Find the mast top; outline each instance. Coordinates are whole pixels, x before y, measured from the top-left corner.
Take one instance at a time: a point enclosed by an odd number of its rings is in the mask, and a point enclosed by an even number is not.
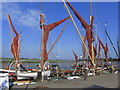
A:
[[[90,0],[90,16],[92,16],[92,0]]]
[[[107,26],[107,22],[105,22],[105,26]]]
[[[44,16],[43,12],[42,14],[41,12],[40,16]]]
[[[90,16],[90,22],[93,22],[94,18],[93,16]]]

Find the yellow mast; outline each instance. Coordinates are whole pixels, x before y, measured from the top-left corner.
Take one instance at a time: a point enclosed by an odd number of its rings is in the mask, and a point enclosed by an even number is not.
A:
[[[95,76],[95,63],[94,50],[94,43],[92,41],[92,58],[93,62],[92,60],[93,64],[93,73]],[[92,18],[93,20],[92,11],[92,0],[90,0],[90,20],[91,26],[91,30],[93,29],[93,25]]]
[[[90,23],[92,23],[92,16],[93,18],[92,13],[92,0],[90,0]],[[94,64],[95,59],[94,54],[94,47],[93,49],[94,46],[92,41],[92,54],[93,66]],[[93,24],[91,27],[91,31],[93,26]]]

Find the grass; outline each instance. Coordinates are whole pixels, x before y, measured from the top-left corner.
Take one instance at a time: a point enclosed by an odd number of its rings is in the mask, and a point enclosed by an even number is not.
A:
[[[51,63],[59,63],[70,62],[74,62],[74,60],[48,60],[50,64]],[[40,60],[29,60],[31,61],[27,60],[22,60],[23,63],[40,63]],[[6,61],[0,61],[0,63],[9,63],[15,60],[8,60]]]

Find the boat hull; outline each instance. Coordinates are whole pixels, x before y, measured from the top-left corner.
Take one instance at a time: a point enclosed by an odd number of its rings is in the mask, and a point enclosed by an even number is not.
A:
[[[37,78],[38,73],[36,72],[22,72],[18,71],[17,74],[17,80],[28,79],[32,78],[35,79]]]
[[[12,70],[0,69],[0,72],[4,72],[11,73],[15,73],[17,71],[13,70]]]
[[[45,70],[47,71],[42,71],[41,76],[50,76],[50,70]]]

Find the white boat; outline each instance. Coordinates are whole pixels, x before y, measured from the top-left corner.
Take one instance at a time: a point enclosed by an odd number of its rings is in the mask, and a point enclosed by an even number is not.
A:
[[[94,74],[92,73],[88,73],[87,76],[92,76]]]
[[[37,82],[25,81],[14,81],[13,83],[14,85],[18,85],[31,84],[35,84]]]
[[[10,73],[16,73],[17,79],[17,80],[26,79],[30,79],[31,78],[36,79],[36,78],[38,74],[38,72],[33,72],[29,71],[31,72],[25,71],[17,71],[17,74],[15,70],[10,70],[0,69],[0,72]],[[5,73],[3,73],[3,74],[4,74]]]
[[[67,78],[69,80],[81,78],[78,76],[65,76],[65,78]]]
[[[47,71],[42,71],[41,75],[44,76],[50,76],[50,70],[45,70]]]
[[[114,74],[116,74],[120,71],[115,71]]]
[[[38,74],[37,72],[30,72],[24,71],[20,72],[22,71],[17,71],[17,75],[16,73],[17,77],[17,80],[26,79],[30,79],[31,78],[36,79]]]
[[[9,73],[10,72],[11,73],[15,73],[15,70],[12,70],[0,69],[0,72],[4,72]]]

